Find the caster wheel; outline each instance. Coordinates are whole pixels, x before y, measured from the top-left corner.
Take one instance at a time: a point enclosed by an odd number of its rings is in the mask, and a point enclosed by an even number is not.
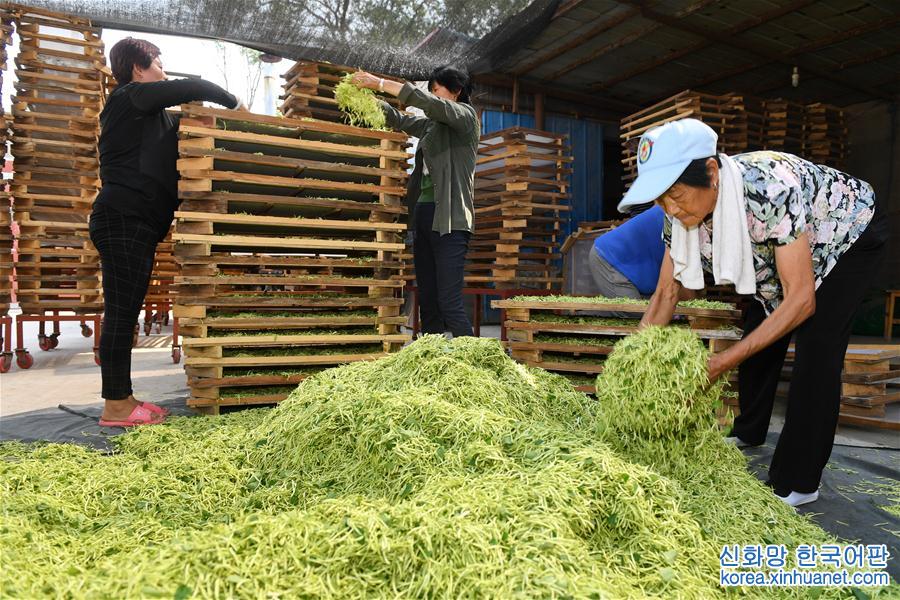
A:
[[[84,324],[82,324],[81,329],[81,333],[83,337],[87,338],[92,336],[93,334],[93,330],[88,326]]]
[[[174,348],[172,351],[172,359],[174,364],[176,364],[180,363],[181,357],[181,350],[178,348]]]
[[[38,342],[39,348],[43,351],[47,351],[51,350],[54,346],[51,338],[44,336],[38,336]]]
[[[48,339],[50,340],[51,344],[51,348],[57,348],[59,344],[59,334],[52,334]]]
[[[8,373],[12,365],[12,353],[3,353],[2,358],[0,361],[0,373]]]
[[[34,360],[32,355],[26,351],[22,352],[16,352],[16,363],[19,368],[24,369],[28,369],[34,364]]]
[[[95,349],[94,354],[94,362],[99,366],[101,365],[101,361],[99,355],[99,351]]]

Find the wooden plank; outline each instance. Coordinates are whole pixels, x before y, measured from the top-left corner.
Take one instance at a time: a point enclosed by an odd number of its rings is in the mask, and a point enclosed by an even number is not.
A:
[[[212,200],[225,201],[228,205],[247,204],[258,204],[278,206],[322,208],[328,208],[337,211],[343,210],[352,211],[381,212],[400,215],[406,213],[406,208],[402,206],[392,206],[375,202],[364,202],[327,198],[238,193],[199,190],[180,193],[179,197],[183,200]]]
[[[245,275],[226,275],[208,276],[180,275],[175,277],[175,282],[182,285],[220,285],[227,286],[250,285],[257,286],[261,285],[320,286],[361,287],[403,287],[403,281],[371,278],[355,278],[335,276],[326,276],[306,275],[300,276],[243,274]]]
[[[613,350],[613,345],[601,346],[584,344],[580,345],[551,343],[535,341],[536,342],[508,342],[505,346],[513,350],[534,351],[541,351],[570,354],[575,355],[585,354],[596,355],[609,355]]]
[[[409,153],[401,151],[384,150],[379,147],[366,147],[349,145],[251,133],[207,128],[182,124],[179,128],[179,134],[197,137],[257,144],[281,148],[292,148],[306,150],[339,156],[374,158],[384,157],[396,160],[406,160],[412,157]]]
[[[376,360],[388,355],[384,353],[377,353],[373,354],[319,355],[258,357],[229,357],[223,358],[185,357],[185,365],[194,366],[248,367],[279,366],[301,366],[324,365],[335,365],[366,360]]]
[[[220,308],[249,309],[258,310],[266,308],[340,308],[363,307],[402,306],[405,300],[398,298],[337,297],[333,298],[311,298],[302,296],[269,298],[263,297],[235,297],[217,298],[212,300],[204,299],[202,303],[196,301],[189,297],[179,296],[175,298],[178,305],[187,306],[200,304],[203,308]],[[199,311],[183,311],[183,315],[198,314]]]
[[[640,304],[595,303],[569,302],[553,302],[511,300],[496,300],[491,302],[492,308],[527,308],[535,310],[562,310],[604,312],[623,312],[643,314],[648,306]],[[741,317],[741,311],[730,309],[702,309],[677,306],[674,315],[697,316],[725,319],[735,319]]]
[[[408,136],[402,132],[378,131],[364,128],[326,122],[307,121],[296,119],[247,113],[238,113],[228,110],[187,104],[181,106],[182,115],[191,116],[214,116],[226,121],[241,121],[272,125],[304,131],[312,131],[333,134],[341,134],[355,137],[404,142],[408,141]]]
[[[405,232],[406,224],[402,223],[341,220],[315,219],[296,217],[275,217],[252,215],[244,215],[178,211],[175,213],[175,218],[184,221],[210,222],[214,223],[233,224],[283,226],[318,229],[331,229],[351,231],[384,231]]]
[[[508,331],[517,330],[534,332],[600,335],[629,335],[636,332],[638,328],[637,324],[632,327],[625,327],[579,324],[559,323],[555,324],[541,321],[524,321],[508,320],[505,325]],[[729,330],[707,329],[690,330],[702,339],[740,340],[741,336],[740,332]]]
[[[277,238],[234,235],[215,235],[183,234],[176,232],[173,236],[173,241],[187,243],[205,243],[220,246],[249,247],[273,247],[282,248],[330,250],[340,252],[366,250],[400,251],[405,248],[405,244],[374,242],[365,242],[346,240],[312,239],[306,238]]]
[[[292,335],[273,335],[236,336],[228,337],[196,338],[184,337],[182,346],[187,347],[227,347],[231,348],[244,347],[267,347],[275,345],[296,346],[325,346],[355,344],[370,344],[386,342],[391,343],[407,343],[411,340],[411,336],[405,334],[385,335],[373,334],[369,335],[361,334]]]
[[[598,374],[602,372],[603,368],[601,364],[592,365],[590,364],[574,363],[539,361],[523,361],[529,366],[543,368],[544,370],[586,374]]]
[[[314,170],[377,177],[385,176],[394,178],[403,179],[409,177],[405,170],[393,169],[382,169],[375,167],[363,166],[278,156],[268,155],[260,155],[220,149],[205,149],[182,144],[187,140],[180,140],[179,145],[179,154],[183,157],[205,157],[228,162],[243,162],[261,165],[295,169],[299,172],[306,170]]]
[[[373,184],[334,181],[318,179],[254,174],[231,171],[207,170],[180,170],[181,183],[194,179],[206,180],[239,184],[248,184],[296,189],[328,190],[377,194],[382,193],[396,195],[401,195],[405,193],[405,188],[398,186],[384,186]]]
[[[215,330],[230,330],[251,329],[255,330],[336,327],[364,326],[368,325],[385,324],[403,325],[407,322],[407,317],[379,317],[374,314],[370,317],[271,317],[249,318],[227,317],[202,317],[197,323]],[[183,323],[187,325],[195,324],[193,319]]]
[[[841,413],[839,415],[839,424],[852,425],[867,427],[872,427],[880,429],[885,429],[895,431],[900,431],[900,421],[889,421],[885,419],[879,419]]]

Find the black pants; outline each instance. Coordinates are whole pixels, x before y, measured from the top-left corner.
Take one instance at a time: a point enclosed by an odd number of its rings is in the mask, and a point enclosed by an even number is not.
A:
[[[100,255],[104,301],[104,313],[100,343],[100,351],[102,382],[102,397],[107,400],[125,399],[132,394],[131,371],[131,355],[134,330],[147,292],[159,236],[156,228],[134,217],[124,215],[106,206],[95,205],[90,220],[90,237]]]
[[[442,334],[448,330],[455,336],[473,336],[472,326],[464,308],[462,293],[464,282],[464,265],[471,233],[464,231],[456,231],[443,235],[432,230],[435,207],[432,203],[417,204],[415,211],[414,246],[414,260],[419,298],[422,332]]]
[[[887,218],[882,212],[877,214],[857,241],[841,257],[816,291],[816,312],[795,330],[739,365],[739,398],[740,414],[735,420],[732,434],[753,445],[761,444],[765,441],[781,371],[791,336],[795,335],[795,354],[784,426],[776,447],[769,470],[769,478],[777,494],[784,496],[791,492],[810,493],[818,489],[823,470],[831,454],[838,418],[841,393],[841,373],[854,316],[878,269],[887,236]],[[762,323],[766,316],[761,303],[752,300],[745,314],[744,335],[748,334]]]

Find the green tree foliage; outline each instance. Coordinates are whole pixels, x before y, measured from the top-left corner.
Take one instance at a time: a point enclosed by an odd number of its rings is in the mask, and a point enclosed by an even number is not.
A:
[[[307,25],[320,29],[322,33],[344,41],[357,40],[384,46],[402,47],[412,47],[436,28],[446,28],[474,38],[480,38],[505,19],[528,6],[531,0],[442,0],[438,2],[415,0],[272,0],[271,5],[280,4],[299,11],[308,16]]]

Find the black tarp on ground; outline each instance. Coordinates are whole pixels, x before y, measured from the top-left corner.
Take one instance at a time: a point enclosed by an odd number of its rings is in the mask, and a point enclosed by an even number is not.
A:
[[[891,555],[887,570],[895,581],[900,581],[900,517],[884,510],[891,502],[885,489],[886,484],[900,480],[900,450],[836,445],[823,475],[819,499],[815,502],[798,508],[798,512],[809,516],[823,529],[847,542],[866,544],[887,544]],[[764,446],[744,449],[751,471],[761,480],[766,481],[768,468],[779,434],[770,431]],[[900,501],[895,497],[893,503]]]
[[[819,501],[798,509],[801,514],[808,514],[820,527],[847,542],[866,544],[886,544],[892,554],[887,570],[896,581],[900,581],[900,518],[884,510],[891,502],[884,488],[886,483],[900,481],[900,450],[894,449],[835,446],[828,466],[823,477]],[[103,428],[98,425],[102,404],[74,407],[63,406],[0,418],[0,441],[76,443],[107,452],[112,451],[111,438],[125,431],[121,428]],[[767,479],[767,469],[777,441],[777,433],[771,432],[765,445],[745,450],[751,471],[762,480]],[[178,415],[195,414],[186,407],[184,398],[172,398],[158,403]]]
[[[72,443],[90,447],[107,453],[113,450],[109,439],[126,431],[122,427],[100,427],[99,420],[103,404],[73,406],[61,405],[56,408],[50,408],[0,418],[0,441]],[[166,408],[174,415],[193,415],[197,413],[186,407],[185,398],[170,398],[155,403]]]

